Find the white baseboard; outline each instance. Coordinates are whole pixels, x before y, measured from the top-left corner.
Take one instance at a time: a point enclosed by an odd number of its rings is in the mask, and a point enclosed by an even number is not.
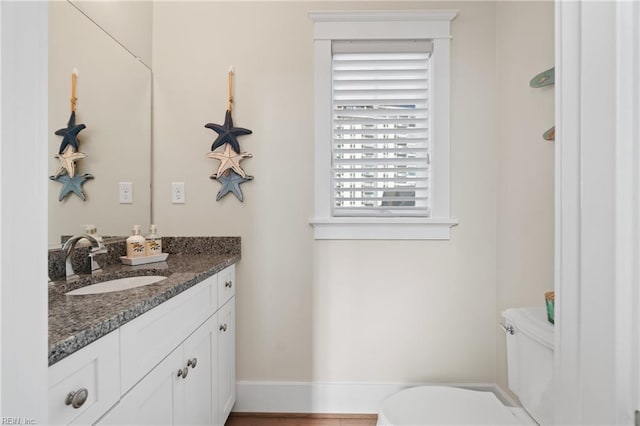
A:
[[[376,414],[383,400],[391,395],[405,388],[422,385],[446,385],[493,392],[506,405],[513,406],[517,404],[502,391],[495,383],[460,383],[456,384],[416,383],[411,384],[345,383],[293,382],[274,382],[241,381],[237,382],[237,399],[233,412],[276,413],[309,413],[356,414]]]

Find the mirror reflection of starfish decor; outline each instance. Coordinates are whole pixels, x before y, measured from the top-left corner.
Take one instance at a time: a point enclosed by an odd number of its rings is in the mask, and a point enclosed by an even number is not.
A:
[[[63,201],[69,194],[74,193],[85,202],[86,196],[81,188],[87,180],[94,179],[91,174],[76,175],[76,161],[86,158],[86,154],[79,151],[78,133],[87,127],[83,124],[76,124],[76,89],[78,72],[74,70],[72,78],[71,114],[66,128],[62,128],[56,131],[55,134],[63,137],[58,153],[55,157],[60,161],[56,174],[49,178],[63,185],[59,195],[59,201]]]
[[[242,202],[244,197],[239,185],[248,181],[253,180],[253,176],[248,176],[240,165],[240,162],[246,158],[251,158],[253,155],[247,152],[241,152],[240,146],[238,140],[239,136],[251,134],[251,130],[234,126],[232,116],[232,105],[233,101],[232,92],[233,80],[234,72],[232,67],[228,73],[229,88],[228,105],[223,125],[211,123],[206,124],[205,127],[214,130],[218,135],[212,145],[211,150],[207,155],[208,158],[217,159],[220,163],[216,173],[211,175],[211,179],[218,180],[222,186],[216,197],[216,201],[218,201],[230,192],[234,193],[238,199]],[[219,148],[223,150],[215,151]]]

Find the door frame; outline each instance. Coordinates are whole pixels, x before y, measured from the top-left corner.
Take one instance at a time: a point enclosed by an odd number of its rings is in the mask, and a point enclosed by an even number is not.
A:
[[[637,2],[621,2],[557,1],[556,6],[556,138],[555,252],[556,328],[554,375],[556,388],[555,423],[560,424],[633,424],[634,411],[639,407],[639,355],[640,329],[638,325],[640,254],[640,189],[639,123],[640,109],[640,38],[637,23],[640,18],[640,7]]]
[[[42,424],[48,423],[47,402],[48,305],[47,300],[47,206],[48,74],[48,7],[46,1],[0,1],[0,242],[0,411],[3,421]]]

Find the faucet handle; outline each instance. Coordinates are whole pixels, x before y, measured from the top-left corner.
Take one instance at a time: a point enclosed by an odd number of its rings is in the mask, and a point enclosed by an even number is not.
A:
[[[97,273],[102,272],[101,266],[99,264],[93,255],[93,254],[97,254],[96,253],[92,253],[91,255],[90,253],[91,273],[92,275]]]
[[[106,254],[109,252],[108,251],[107,247],[101,244],[100,243],[100,247],[91,247],[90,254],[90,256],[92,256],[96,254]]]
[[[97,273],[102,272],[101,266],[99,264],[95,257],[95,255],[102,254],[106,254],[107,252],[107,248],[103,246],[104,247],[98,248],[92,248],[90,251],[89,255],[91,266],[91,271],[92,275]]]

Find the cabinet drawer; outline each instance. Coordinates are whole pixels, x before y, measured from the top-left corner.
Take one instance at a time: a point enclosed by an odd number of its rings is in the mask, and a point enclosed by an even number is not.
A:
[[[112,406],[118,401],[120,394],[119,377],[119,349],[118,332],[114,331],[48,368],[49,385],[48,394],[49,424],[90,424],[94,422]],[[66,405],[67,395],[77,391],[75,403],[80,404],[82,390],[86,390],[86,400],[78,408],[74,408],[72,400]]]
[[[218,307],[223,306],[229,299],[235,295],[236,290],[235,269],[235,265],[232,265],[218,273]]]
[[[122,395],[126,392],[164,358],[201,324],[216,311],[216,306],[211,305],[216,298],[211,294],[217,290],[215,284],[218,277],[214,275],[182,293],[154,308],[120,328],[121,358],[121,389]]]

